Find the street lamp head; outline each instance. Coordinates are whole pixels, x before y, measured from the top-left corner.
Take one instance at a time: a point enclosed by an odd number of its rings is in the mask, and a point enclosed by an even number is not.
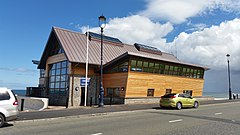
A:
[[[228,54],[226,55],[227,59],[228,60],[229,60],[230,54]]]
[[[106,17],[102,15],[98,17],[99,21],[99,27],[103,29],[104,27],[105,29],[106,23]]]

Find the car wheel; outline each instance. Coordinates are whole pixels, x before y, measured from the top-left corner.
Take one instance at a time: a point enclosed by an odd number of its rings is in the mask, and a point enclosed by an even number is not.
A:
[[[192,107],[197,108],[199,107],[199,104],[196,100],[194,103],[194,106]]]
[[[2,127],[4,125],[5,121],[4,117],[1,113],[0,116],[0,127]]]
[[[182,107],[182,106],[181,102],[177,102],[176,107],[179,111]]]
[[[164,108],[164,106],[160,105],[160,108]]]

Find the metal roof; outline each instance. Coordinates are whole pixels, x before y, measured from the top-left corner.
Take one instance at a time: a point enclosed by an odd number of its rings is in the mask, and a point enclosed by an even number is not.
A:
[[[48,52],[51,45],[49,40],[51,36],[56,36],[57,39],[60,45],[63,49],[67,58],[70,62],[83,63],[85,63],[86,59],[87,38],[86,34],[84,34],[56,27],[53,27],[51,33],[44,51],[38,68],[45,68],[46,61],[48,57],[49,53]],[[171,54],[162,52],[161,51],[162,55],[137,50],[137,49],[134,45],[124,44],[120,45],[122,46],[115,45],[110,42],[104,42],[103,47],[103,64],[104,64],[108,63],[122,55],[125,54],[137,56],[147,58],[164,61],[193,66],[198,67],[204,68],[206,67],[186,63],[179,60],[174,56]],[[101,42],[97,40],[89,40],[89,64],[100,65],[100,52]]]

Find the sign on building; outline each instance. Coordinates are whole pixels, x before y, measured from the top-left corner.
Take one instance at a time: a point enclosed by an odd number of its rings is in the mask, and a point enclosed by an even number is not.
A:
[[[80,78],[80,86],[85,86],[86,78]],[[90,84],[90,79],[92,78],[87,78],[87,86],[91,85]]]

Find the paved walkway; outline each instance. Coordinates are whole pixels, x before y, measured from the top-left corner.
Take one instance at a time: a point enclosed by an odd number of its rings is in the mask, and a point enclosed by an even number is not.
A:
[[[17,121],[32,120],[41,119],[45,119],[61,117],[73,116],[86,115],[91,115],[107,113],[112,112],[131,111],[137,110],[154,109],[159,109],[159,104],[135,104],[131,105],[106,105],[102,108],[98,108],[97,106],[91,107],[74,107],[76,108],[71,107],[66,109],[67,108],[61,107],[51,107],[50,105],[50,109],[47,109],[43,111],[36,111],[24,112],[20,112],[19,117]],[[240,99],[236,99],[238,100],[214,100],[204,101],[200,101],[200,105],[215,104],[221,103],[240,102]]]

